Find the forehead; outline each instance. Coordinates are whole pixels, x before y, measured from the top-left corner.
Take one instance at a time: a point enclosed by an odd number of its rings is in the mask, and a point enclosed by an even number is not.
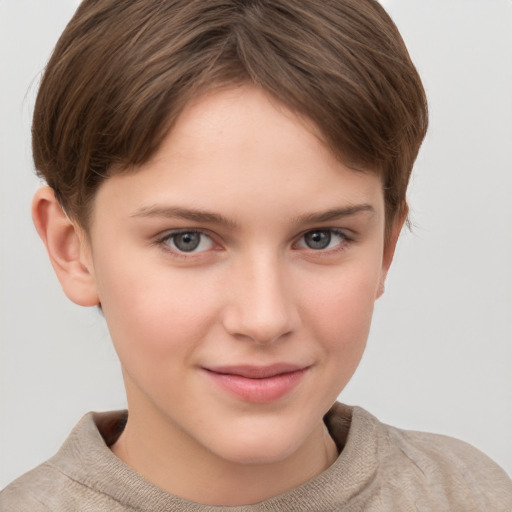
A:
[[[172,203],[177,206],[192,206],[215,211],[222,209],[226,214],[235,216],[245,211],[249,215],[286,214],[301,215],[309,209],[320,210],[374,201],[376,210],[381,210],[383,198],[382,186],[376,173],[357,171],[345,166],[324,144],[312,124],[298,116],[256,87],[242,86],[208,93],[189,103],[151,160],[129,173],[116,175],[110,178],[99,188],[98,200],[105,196],[105,191],[124,199],[125,205],[131,204],[135,208],[150,208],[156,204]]]

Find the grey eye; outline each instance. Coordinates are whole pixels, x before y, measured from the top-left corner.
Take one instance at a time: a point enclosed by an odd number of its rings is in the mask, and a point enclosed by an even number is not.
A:
[[[184,232],[172,236],[172,242],[175,247],[179,250],[185,252],[190,252],[195,250],[199,247],[201,240],[202,234],[197,232]]]
[[[327,248],[331,242],[331,231],[327,230],[318,230],[316,231],[312,231],[305,234],[304,237],[305,244],[311,249],[319,250]]]
[[[196,254],[208,251],[214,248],[215,244],[211,237],[201,231],[189,230],[177,230],[170,233],[161,240],[161,243],[169,247],[170,250],[175,253],[179,253],[183,256],[186,254]]]

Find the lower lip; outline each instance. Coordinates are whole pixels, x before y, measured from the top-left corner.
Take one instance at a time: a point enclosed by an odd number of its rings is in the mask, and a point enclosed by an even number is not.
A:
[[[206,374],[220,387],[231,394],[245,401],[256,403],[266,403],[275,401],[285,396],[298,386],[307,369],[302,369],[295,371],[281,374],[270,377],[257,379],[244,377],[239,375],[216,373],[205,369]]]

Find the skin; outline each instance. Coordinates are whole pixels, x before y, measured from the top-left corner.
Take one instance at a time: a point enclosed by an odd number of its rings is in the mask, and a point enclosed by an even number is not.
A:
[[[151,161],[132,172],[115,175],[104,182],[95,197],[90,231],[86,234],[65,216],[48,187],[37,192],[33,207],[34,220],[67,296],[86,307],[100,303],[122,366],[130,414],[127,426],[112,450],[121,459],[158,486],[183,498],[213,505],[237,505],[257,502],[303,483],[326,469],[337,458],[337,450],[321,419],[355,372],[365,347],[375,299],[380,296],[402,222],[396,222],[389,242],[384,244],[384,201],[381,181],[375,173],[354,172],[334,157],[307,123],[252,86],[207,93],[188,106]],[[303,369],[294,386],[276,399],[259,401],[259,395],[242,398],[219,386],[210,369],[233,364],[264,369],[281,362]],[[175,230],[199,232],[200,245],[193,251],[182,251]],[[332,239],[326,247],[308,246],[314,236]]]

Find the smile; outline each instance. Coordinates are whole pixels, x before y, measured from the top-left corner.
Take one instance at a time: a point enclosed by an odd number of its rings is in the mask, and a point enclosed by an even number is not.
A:
[[[288,394],[297,387],[302,380],[308,368],[285,364],[278,364],[265,367],[245,366],[239,366],[204,368],[206,375],[222,389],[242,400],[255,403],[266,403],[278,400]]]

